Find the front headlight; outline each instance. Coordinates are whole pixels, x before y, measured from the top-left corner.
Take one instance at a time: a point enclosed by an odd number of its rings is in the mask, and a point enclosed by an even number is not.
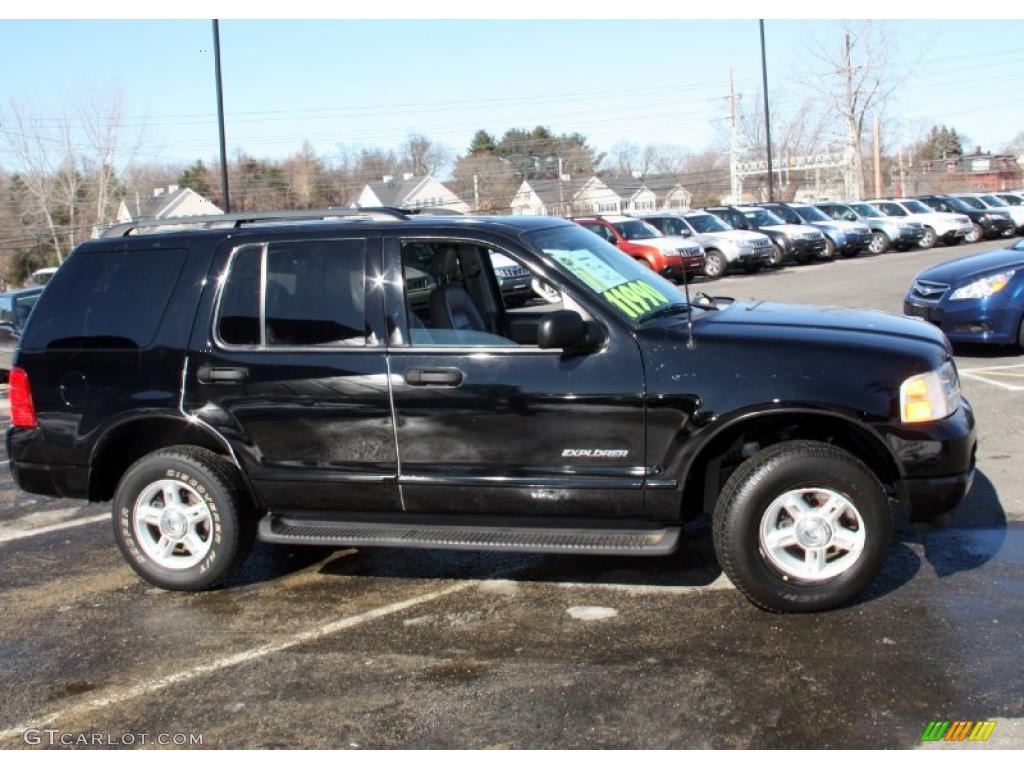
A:
[[[944,364],[936,370],[912,376],[903,382],[900,388],[900,408],[902,423],[920,423],[940,420],[955,412],[960,403],[960,384],[955,367],[951,361]]]
[[[976,299],[986,298],[1004,289],[1015,273],[1014,269],[1006,272],[996,274],[981,278],[957,289],[950,296],[950,300]]]

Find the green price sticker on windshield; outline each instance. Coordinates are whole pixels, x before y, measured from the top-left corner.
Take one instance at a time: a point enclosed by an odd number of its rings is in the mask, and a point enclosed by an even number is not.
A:
[[[646,282],[638,279],[629,282],[623,283],[602,292],[601,296],[613,304],[631,319],[636,319],[652,309],[671,304],[672,301]]]

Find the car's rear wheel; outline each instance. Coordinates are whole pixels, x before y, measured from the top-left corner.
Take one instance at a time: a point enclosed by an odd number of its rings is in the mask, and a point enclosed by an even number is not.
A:
[[[965,236],[964,241],[967,243],[975,243],[980,241],[984,235],[982,227],[978,224],[974,223],[970,232]]]
[[[890,238],[883,232],[877,231],[872,234],[872,237],[867,250],[872,254],[877,255],[884,253],[889,249],[891,243]]]
[[[861,593],[879,575],[892,536],[892,517],[886,497],[877,478],[857,457],[830,444],[811,441],[790,441],[761,450],[738,467],[726,483],[716,505],[713,528],[714,546],[721,566],[734,585],[755,605],[774,612],[813,612],[837,607]]]
[[[206,449],[190,446],[175,446],[148,454],[134,463],[120,480],[113,501],[115,539],[127,561],[142,578],[159,587],[171,590],[201,590],[215,587],[241,565],[251,548],[255,534],[255,515],[238,470],[225,458]]]
[[[707,250],[704,268],[704,275],[710,279],[715,279],[719,278],[725,273],[726,267],[726,262],[723,254],[716,250]]]
[[[922,249],[929,249],[935,246],[937,239],[936,231],[930,227],[925,227],[925,234],[919,242],[919,247]]]

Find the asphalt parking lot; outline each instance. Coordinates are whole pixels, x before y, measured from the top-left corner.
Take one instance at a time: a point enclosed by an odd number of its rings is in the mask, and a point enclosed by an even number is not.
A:
[[[226,589],[204,594],[169,594],[139,581],[115,548],[107,506],[28,496],[15,489],[6,471],[0,482],[0,748],[24,746],[27,727],[75,735],[202,734],[202,746],[232,748],[288,746],[332,748],[431,747],[914,747],[931,720],[996,720],[998,725],[985,745],[930,745],[939,748],[1024,747],[1024,610],[1024,474],[1020,470],[1020,436],[1024,431],[1024,359],[1007,350],[958,349],[964,391],[975,407],[980,431],[979,472],[970,496],[947,520],[930,527],[901,526],[882,576],[856,604],[824,615],[778,616],[759,612],[735,591],[716,567],[707,530],[694,525],[681,552],[671,558],[641,560],[389,550],[302,550],[259,544],[245,568]],[[712,294],[901,311],[903,292],[917,271],[941,260],[998,246],[983,244],[853,259],[695,285]]]

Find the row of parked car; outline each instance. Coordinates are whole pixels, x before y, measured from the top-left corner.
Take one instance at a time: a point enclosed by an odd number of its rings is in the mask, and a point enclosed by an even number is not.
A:
[[[691,210],[642,213],[635,216],[595,216],[574,218],[577,223],[614,244],[628,254],[647,263],[655,272],[676,281],[701,275],[715,279],[734,267],[753,274],[766,267],[780,268],[789,259],[801,264],[863,254],[880,254],[893,249],[901,251],[1013,236],[1024,233],[1024,195],[1015,193],[986,194],[926,195],[913,198],[892,198],[853,202],[771,203],[738,206],[726,205]]]

